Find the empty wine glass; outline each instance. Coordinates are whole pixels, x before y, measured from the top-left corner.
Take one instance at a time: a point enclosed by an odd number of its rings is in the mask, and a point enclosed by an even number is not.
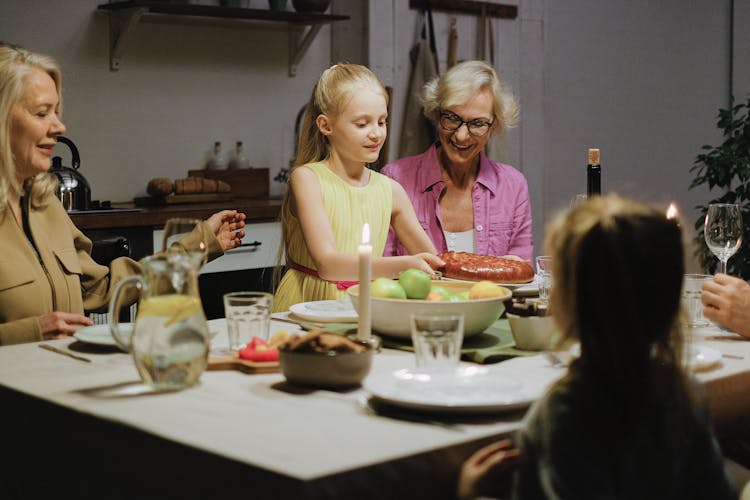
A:
[[[171,218],[166,221],[164,228],[162,251],[169,252],[187,253],[191,255],[195,264],[200,268],[206,260],[208,251],[207,244],[208,239],[205,233],[205,227],[200,219],[184,218]],[[180,241],[189,237],[184,241]]]
[[[588,197],[586,194],[575,194],[571,199],[570,204],[570,208],[574,208],[574,207],[587,201]]]
[[[719,273],[726,273],[726,265],[729,258],[737,252],[741,244],[743,231],[742,224],[742,211],[739,204],[731,204],[719,203],[709,205],[704,224],[704,233],[706,244],[711,251],[719,260]]]

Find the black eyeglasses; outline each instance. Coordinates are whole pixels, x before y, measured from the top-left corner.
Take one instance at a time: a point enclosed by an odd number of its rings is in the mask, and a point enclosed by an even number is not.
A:
[[[446,111],[441,111],[439,123],[442,128],[449,131],[457,131],[465,123],[471,136],[480,137],[486,135],[494,123],[494,120],[490,121],[483,119],[476,119],[468,121],[463,120],[463,118],[453,113]]]

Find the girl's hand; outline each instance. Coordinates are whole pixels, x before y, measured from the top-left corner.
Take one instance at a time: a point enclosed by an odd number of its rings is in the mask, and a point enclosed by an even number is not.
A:
[[[507,495],[511,484],[512,470],[518,463],[520,459],[520,451],[512,448],[511,440],[505,439],[478,450],[466,460],[461,469],[458,485],[458,497],[463,500],[486,496],[496,498]]]
[[[242,228],[246,225],[244,221],[246,217],[244,213],[233,210],[223,210],[212,215],[206,220],[221,245],[223,252],[237,247],[241,244],[241,239],[246,235]]]
[[[419,269],[433,276],[435,270],[441,267],[445,266],[445,262],[434,254],[423,252],[410,256],[410,260],[414,263],[410,267]]]
[[[93,321],[89,318],[80,314],[61,312],[56,311],[48,314],[42,315],[38,317],[42,338],[46,340],[61,338],[72,335],[82,327],[93,325]]]

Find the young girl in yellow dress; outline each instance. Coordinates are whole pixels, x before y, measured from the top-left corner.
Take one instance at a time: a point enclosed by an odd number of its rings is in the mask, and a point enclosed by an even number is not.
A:
[[[372,277],[397,277],[400,272],[411,267],[430,272],[444,263],[436,255],[436,249],[420,225],[407,195],[398,183],[368,168],[367,164],[376,161],[386,138],[387,94],[383,85],[367,67],[351,64],[337,64],[324,71],[314,89],[305,113],[295,165],[290,175],[289,190],[282,206],[282,227],[287,270],[280,283],[274,298],[274,311],[287,311],[292,304],[309,301],[346,298],[346,288],[358,279],[358,262],[357,247],[361,242],[363,224],[369,223],[372,249]],[[382,257],[390,224],[411,255],[392,257]]]

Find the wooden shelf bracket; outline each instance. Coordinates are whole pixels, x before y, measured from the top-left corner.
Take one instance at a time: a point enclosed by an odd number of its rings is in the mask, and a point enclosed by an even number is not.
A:
[[[306,52],[322,27],[322,24],[314,24],[306,28],[300,25],[294,25],[289,27],[289,77],[296,77],[297,67]]]
[[[124,50],[124,47],[131,34],[133,29],[137,24],[142,16],[148,12],[148,8],[139,7],[109,12],[110,50],[110,71],[118,71],[120,66],[120,59]]]

